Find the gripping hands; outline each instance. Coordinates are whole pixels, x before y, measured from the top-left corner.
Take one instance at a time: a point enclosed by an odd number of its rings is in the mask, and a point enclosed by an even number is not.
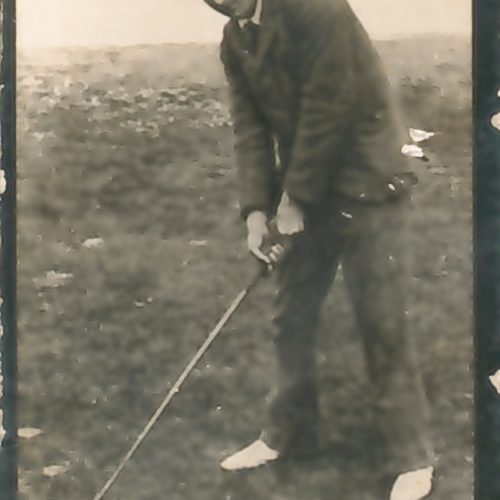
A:
[[[249,250],[254,256],[264,267],[266,273],[272,272],[282,259],[289,245],[292,236],[304,230],[304,217],[301,208],[288,197],[287,193],[284,193],[279,204],[275,220],[270,225],[266,213],[259,211],[255,211],[250,213],[246,220],[247,230],[247,245]]]

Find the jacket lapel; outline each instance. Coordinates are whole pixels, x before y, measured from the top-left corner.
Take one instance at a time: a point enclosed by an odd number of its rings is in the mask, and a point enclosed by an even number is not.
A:
[[[260,28],[258,36],[256,49],[254,53],[250,52],[245,45],[242,29],[236,21],[231,21],[231,30],[232,34],[230,42],[234,49],[241,59],[245,72],[250,75],[254,75],[258,73],[264,62],[267,54],[272,45],[276,34],[277,28],[275,20],[274,4],[276,0],[263,0],[263,8]]]

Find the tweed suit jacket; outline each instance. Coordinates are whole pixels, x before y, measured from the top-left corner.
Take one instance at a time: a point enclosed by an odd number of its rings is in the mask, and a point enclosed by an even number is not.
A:
[[[408,162],[401,152],[404,140],[387,79],[380,60],[366,32],[345,0],[264,0],[260,29],[254,51],[247,45],[243,30],[234,19],[225,25],[221,49],[221,58],[229,84],[240,190],[240,205],[243,217],[253,210],[263,210],[271,215],[283,190],[306,207],[325,203],[339,193],[354,199],[378,202],[407,191],[410,179]]]

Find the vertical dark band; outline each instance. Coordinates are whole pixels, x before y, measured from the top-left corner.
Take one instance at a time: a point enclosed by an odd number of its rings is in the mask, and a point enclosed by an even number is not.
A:
[[[0,204],[1,226],[1,262],[0,275],[1,295],[3,302],[0,309],[3,332],[1,339],[1,355],[3,382],[3,391],[1,403],[3,414],[3,427],[6,432],[0,454],[0,496],[6,500],[15,500],[17,487],[16,416],[16,335],[15,288],[16,250],[15,195],[16,191],[15,174],[15,146],[16,142],[15,117],[15,96],[16,88],[15,65],[16,56],[15,51],[15,0],[2,0],[2,50],[1,77],[2,90],[1,95],[1,166],[4,171],[6,182],[6,191],[2,194]]]
[[[490,124],[492,116],[500,112],[500,52],[498,38],[500,31],[499,0],[474,0],[474,186],[475,304],[475,353],[476,410],[475,427],[476,463],[475,500],[495,500],[500,498],[500,396],[489,378],[500,369],[500,131]]]

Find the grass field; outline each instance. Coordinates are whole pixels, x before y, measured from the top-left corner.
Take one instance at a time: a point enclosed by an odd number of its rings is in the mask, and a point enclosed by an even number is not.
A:
[[[41,429],[40,436],[20,441],[20,500],[87,500],[100,488],[215,322],[253,273],[253,263],[245,251],[243,229],[238,216],[230,121],[225,89],[215,47],[159,46],[97,51],[40,53],[36,56],[19,55],[18,277],[19,329],[19,426]],[[186,384],[107,496],[108,500],[361,500],[379,500],[369,494],[370,471],[363,460],[363,436],[366,430],[367,382],[358,338],[340,279],[325,304],[319,360],[324,439],[336,445],[328,460],[228,477],[219,471],[218,460],[257,434],[273,358],[271,343],[272,282],[265,282],[244,306]],[[471,89],[467,41],[459,39],[431,37],[382,43],[380,49],[411,126],[441,132],[428,146],[433,162],[417,165],[420,184],[416,191],[412,238],[415,265],[412,283],[411,327],[420,349],[420,361],[433,409],[432,429],[441,459],[436,500],[470,500],[472,487],[471,262]]]

